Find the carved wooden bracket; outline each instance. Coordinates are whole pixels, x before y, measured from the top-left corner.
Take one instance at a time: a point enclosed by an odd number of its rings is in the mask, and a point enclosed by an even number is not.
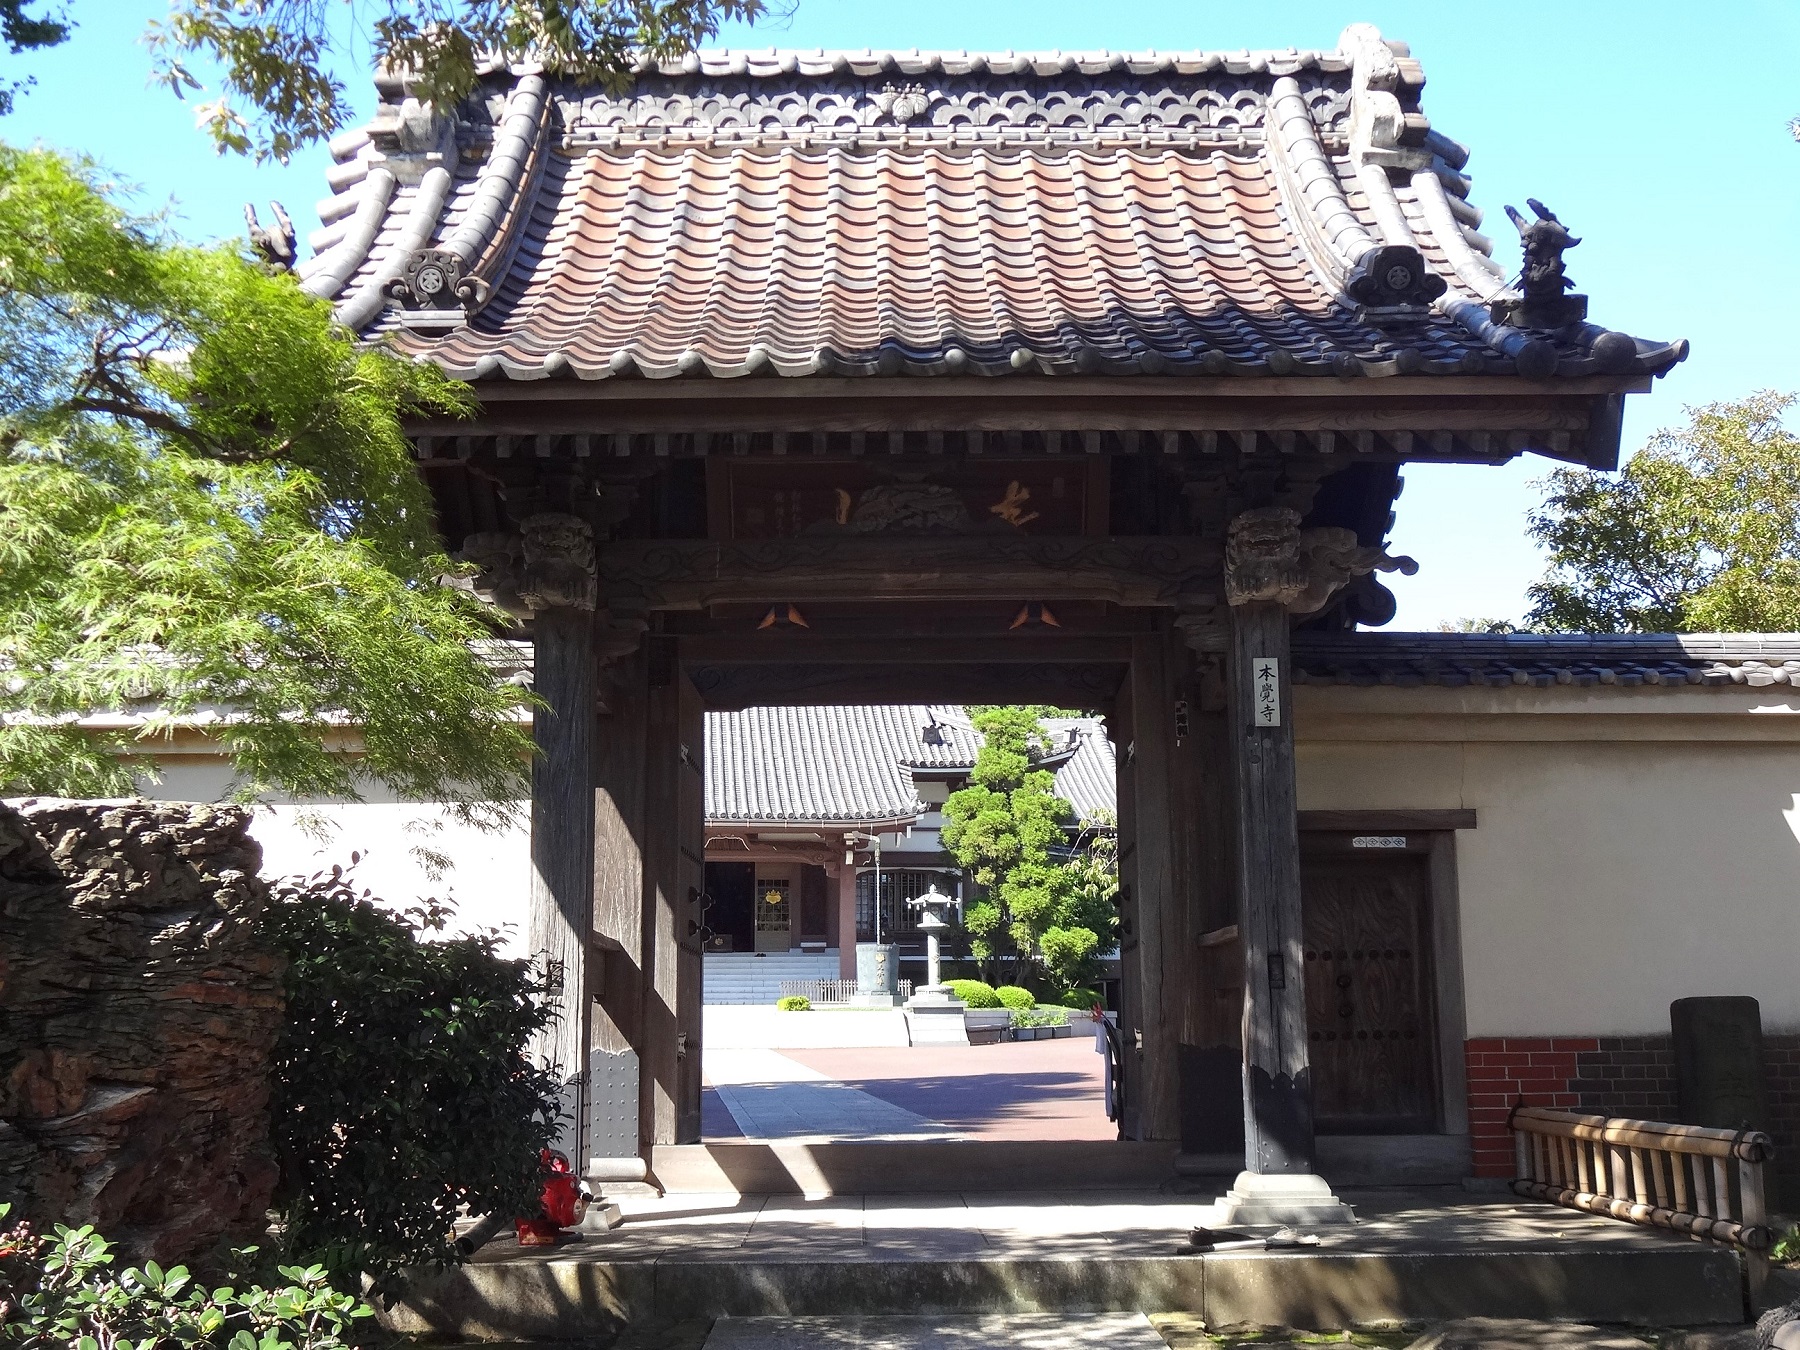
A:
[[[595,549],[592,528],[577,516],[559,513],[543,513],[527,517],[520,525],[523,566],[518,590],[527,607],[535,611],[563,607],[593,612],[598,598]]]
[[[1298,616],[1320,611],[1336,592],[1355,578],[1377,571],[1415,574],[1419,568],[1412,558],[1389,556],[1382,548],[1361,546],[1352,530],[1333,526],[1301,531],[1299,512],[1285,508],[1265,508],[1241,513],[1231,521],[1226,543],[1225,570],[1226,599],[1233,606],[1256,602],[1276,602]]]
[[[590,612],[597,608],[598,590],[593,532],[585,521],[563,513],[541,513],[525,518],[518,533],[480,533],[465,538],[460,557],[481,569],[472,582],[474,589],[515,614],[565,607]]]

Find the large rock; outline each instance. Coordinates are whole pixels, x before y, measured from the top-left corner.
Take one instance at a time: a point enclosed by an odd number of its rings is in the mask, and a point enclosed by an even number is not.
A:
[[[247,811],[237,807],[136,801],[103,803],[34,799],[0,804],[0,1198],[38,1222],[90,1223],[122,1245],[129,1259],[185,1260],[224,1238],[252,1237],[262,1231],[276,1172],[268,1144],[269,1060],[282,1016],[282,961],[259,937],[256,922],[268,898]]]
[[[1572,1323],[1490,1318],[1469,1318],[1441,1324],[1411,1344],[1407,1350],[1654,1350],[1649,1342],[1619,1331]]]

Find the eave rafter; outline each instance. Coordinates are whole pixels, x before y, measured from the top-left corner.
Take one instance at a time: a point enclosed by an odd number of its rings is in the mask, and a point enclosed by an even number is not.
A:
[[[637,383],[632,397],[622,396],[623,382],[588,388],[503,385],[479,386],[482,410],[474,424],[422,419],[411,426],[421,465],[442,468],[473,460],[673,458],[752,455],[850,458],[887,455],[1024,457],[1095,454],[1194,455],[1310,455],[1497,464],[1527,452],[1603,468],[1617,464],[1622,397],[1647,385],[1640,379],[1599,379],[1542,383],[1400,378],[1376,383],[1268,378],[1248,397],[1241,381],[1046,381],[1027,399],[1014,383],[1002,398],[984,381],[779,381]]]

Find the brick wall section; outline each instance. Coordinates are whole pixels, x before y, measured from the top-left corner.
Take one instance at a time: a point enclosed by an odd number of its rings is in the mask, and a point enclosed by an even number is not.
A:
[[[1579,1057],[1600,1050],[1598,1038],[1477,1038],[1466,1043],[1471,1139],[1475,1176],[1506,1177],[1513,1176],[1513,1144],[1507,1121],[1510,1110],[1522,1100],[1528,1105],[1576,1109],[1580,1101],[1578,1079]]]
[[[1506,1121],[1511,1108],[1520,1102],[1639,1119],[1674,1121],[1678,1119],[1677,1087],[1671,1037],[1479,1038],[1466,1042],[1470,1118],[1475,1176],[1510,1177],[1513,1172],[1513,1142]],[[1800,1208],[1800,1034],[1769,1034],[1763,1039],[1777,1172],[1796,1177],[1784,1196],[1787,1208]]]
[[[1656,1121],[1676,1121],[1678,1108],[1677,1087],[1671,1036],[1601,1037],[1597,1049],[1577,1055],[1579,1110],[1600,1114]]]
[[[1800,1212],[1800,1034],[1766,1035],[1764,1039],[1765,1064],[1768,1077],[1771,1133],[1776,1147],[1774,1168],[1779,1180],[1774,1204],[1788,1213]]]

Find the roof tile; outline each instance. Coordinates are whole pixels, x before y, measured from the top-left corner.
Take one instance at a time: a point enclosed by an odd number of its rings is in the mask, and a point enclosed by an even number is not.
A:
[[[481,285],[471,318],[452,308],[395,312],[387,294],[419,195],[426,154],[392,145],[393,108],[362,137],[341,140],[328,255],[303,267],[309,288],[337,297],[342,313],[465,378],[870,374],[1249,373],[1511,373],[1524,336],[1488,322],[1485,302],[1502,289],[1466,207],[1451,207],[1434,152],[1412,152],[1428,170],[1371,185],[1353,134],[1358,46],[1380,38],[1353,28],[1334,52],[941,54],[933,53],[705,52],[675,65],[646,65],[625,94],[557,86],[535,70],[499,71],[455,119],[456,171],[425,245],[465,256]],[[1353,255],[1400,231],[1449,286],[1445,299],[1403,321],[1372,322],[1343,291]],[[1565,375],[1598,369],[1589,353],[1603,328],[1538,337]],[[1685,346],[1613,343],[1640,372],[1662,372]]]

